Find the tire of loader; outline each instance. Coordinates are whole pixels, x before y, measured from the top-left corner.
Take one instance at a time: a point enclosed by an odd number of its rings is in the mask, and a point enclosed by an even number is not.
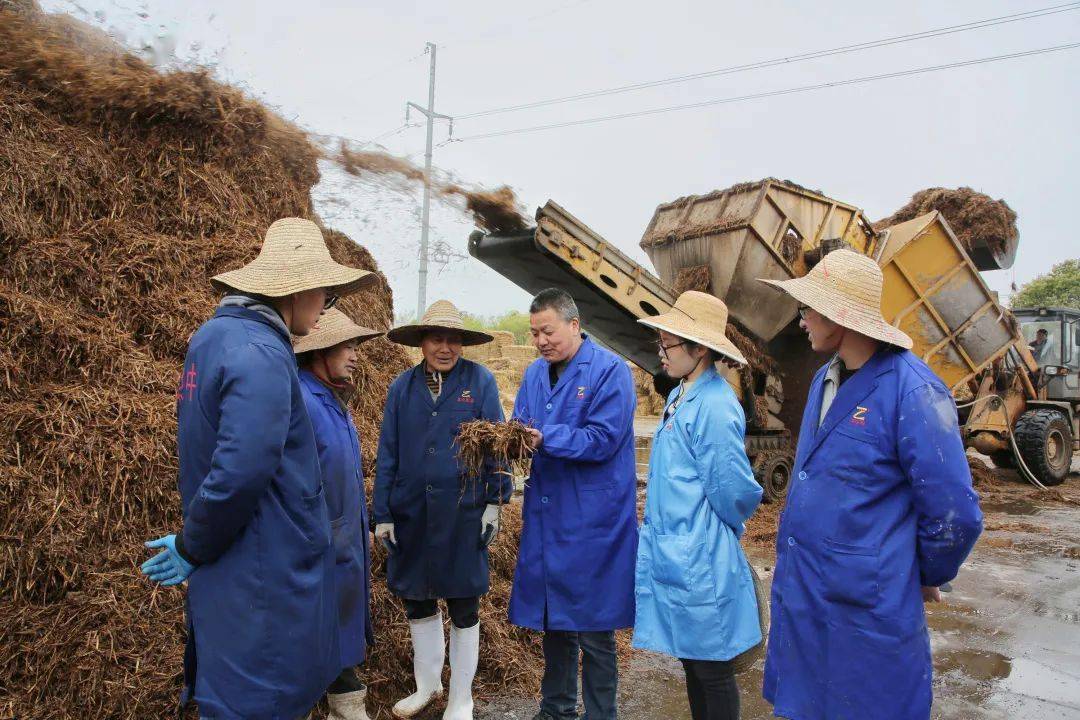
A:
[[[763,490],[763,501],[770,503],[782,500],[786,495],[789,487],[792,470],[794,463],[794,458],[788,453],[763,451],[755,457],[752,466],[755,478]]]
[[[1060,484],[1069,473],[1072,456],[1072,434],[1067,418],[1061,413],[1051,409],[1033,409],[1022,414],[1016,424],[1014,433],[1018,449],[1025,464],[1043,485],[1052,486]]]

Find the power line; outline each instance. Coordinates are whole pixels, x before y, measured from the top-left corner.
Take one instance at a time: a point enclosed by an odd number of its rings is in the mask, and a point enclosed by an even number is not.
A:
[[[395,71],[408,65],[426,56],[427,52],[425,51],[396,62],[389,64],[374,72],[368,75],[362,76],[354,81],[353,85],[361,85],[369,81]]]
[[[970,60],[892,72],[779,90],[710,100],[625,113],[588,118],[577,120],[476,134],[448,140],[442,144],[548,130],[667,113],[671,112],[787,95],[903,77],[1018,58],[1038,55],[1080,47],[1080,42]]]
[[[515,105],[501,107],[455,116],[457,120],[462,120],[548,106],[623,93],[706,78],[721,76],[849,53],[942,36],[1047,16],[1080,9],[1080,1],[1070,3],[928,30],[843,46],[700,72],[591,91]]]
[[[594,0],[572,0],[563,4],[510,23],[503,23],[492,26],[468,40],[439,45],[441,51],[451,48],[456,50],[467,46],[484,42],[493,37],[528,26],[529,24],[567,10],[572,9],[593,1]]]

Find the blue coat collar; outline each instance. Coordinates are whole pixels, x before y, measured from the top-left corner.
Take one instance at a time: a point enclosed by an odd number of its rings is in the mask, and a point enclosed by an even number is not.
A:
[[[213,318],[226,317],[244,319],[260,323],[272,330],[276,336],[284,342],[290,353],[292,352],[291,338],[282,332],[280,328],[276,326],[260,313],[250,309],[238,306],[226,306],[224,307],[219,307],[214,314]]]
[[[812,428],[817,429],[811,436],[813,441],[806,455],[807,460],[844,418],[848,417],[857,406],[877,388],[880,376],[892,371],[891,358],[894,352],[890,347],[882,345],[869,360],[841,385],[821,425],[817,427],[817,419],[820,415],[825,371],[820,372],[813,386],[813,402],[808,404],[807,412],[811,413]]]
[[[413,368],[410,386],[413,392],[418,392],[426,404],[433,409],[437,409],[445,402],[447,398],[456,393],[463,383],[465,374],[464,367],[469,361],[463,357],[459,357],[453,368],[443,376],[443,383],[441,392],[437,400],[432,400],[431,393],[426,384],[425,373],[425,361],[423,360]]]
[[[596,351],[596,347],[588,336],[583,336],[583,341],[577,352],[569,361],[566,368],[560,376],[554,388],[550,388],[549,380],[551,363],[542,359],[544,387],[548,389],[548,398],[552,397],[557,394],[570,383],[579,373],[581,366],[590,364]]]

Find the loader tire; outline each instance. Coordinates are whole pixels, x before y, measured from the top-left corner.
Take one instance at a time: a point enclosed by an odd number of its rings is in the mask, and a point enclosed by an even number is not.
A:
[[[767,503],[777,502],[785,499],[790,483],[791,475],[794,464],[794,458],[786,452],[770,451],[762,451],[754,459],[752,469],[756,480],[763,489],[763,501]]]
[[[1035,409],[1023,413],[1015,425],[1015,437],[1021,458],[1030,470],[1043,485],[1052,486],[1060,484],[1070,472],[1073,440],[1070,426],[1065,416],[1056,410],[1048,409]]]

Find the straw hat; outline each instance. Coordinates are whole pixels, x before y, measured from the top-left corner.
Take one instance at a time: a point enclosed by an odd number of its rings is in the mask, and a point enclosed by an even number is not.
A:
[[[728,319],[728,309],[724,302],[714,296],[698,291],[686,291],[677,299],[675,304],[669,312],[657,316],[637,320],[642,324],[671,333],[680,337],[711,349],[733,360],[745,365],[747,361],[741,352],[725,335]]]
[[[220,291],[234,290],[275,298],[317,288],[325,288],[339,296],[351,294],[374,282],[376,277],[373,273],[340,265],[332,259],[319,227],[313,222],[299,218],[286,218],[275,221],[268,229],[261,249],[256,259],[239,269],[217,275],[210,280],[213,286]]]
[[[466,346],[479,345],[494,341],[494,337],[483,332],[465,329],[462,314],[450,301],[438,300],[429,307],[422,317],[419,323],[397,327],[387,332],[387,337],[394,342],[413,347],[419,347],[424,333],[433,330],[447,330],[460,333],[462,337],[462,344]]]
[[[885,321],[881,309],[883,276],[880,268],[873,259],[850,250],[842,249],[829,253],[803,277],[782,281],[761,279],[760,281],[779,288],[801,303],[811,308],[837,324],[872,338],[907,349],[914,344],[909,336]]]
[[[386,333],[357,325],[346,314],[335,308],[331,308],[324,313],[308,335],[300,337],[293,336],[293,350],[298,355],[306,352],[330,348],[352,339],[357,339],[361,342],[381,336]]]

